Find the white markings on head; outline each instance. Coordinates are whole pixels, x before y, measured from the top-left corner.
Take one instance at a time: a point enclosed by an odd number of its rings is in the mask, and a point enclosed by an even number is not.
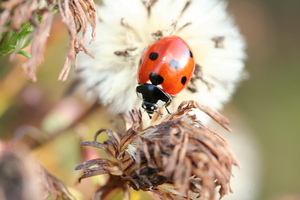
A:
[[[137,94],[138,98],[143,99],[142,93],[137,92]]]
[[[157,103],[158,106],[161,107],[165,105],[167,103],[161,100],[158,100]]]

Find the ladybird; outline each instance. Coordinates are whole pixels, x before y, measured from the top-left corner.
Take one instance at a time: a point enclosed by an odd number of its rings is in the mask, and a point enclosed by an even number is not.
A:
[[[137,80],[139,85],[137,86],[136,91],[139,98],[142,99],[142,108],[145,109],[149,116],[155,112],[162,114],[157,111],[160,106],[165,106],[168,113],[170,113],[167,107],[172,101],[172,96],[174,96],[184,89],[191,79],[195,68],[195,62],[192,51],[186,42],[181,38],[177,36],[166,36],[161,38],[146,48],[143,52],[139,61],[138,73]]]

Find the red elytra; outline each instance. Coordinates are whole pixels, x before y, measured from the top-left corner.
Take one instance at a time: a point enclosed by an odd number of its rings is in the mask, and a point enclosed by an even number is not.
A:
[[[175,95],[185,88],[192,76],[195,68],[195,61],[191,50],[187,44],[184,40],[177,36],[166,36],[161,38],[157,41],[152,44],[145,49],[141,57],[138,70],[138,83],[143,84],[149,83],[155,85],[161,85],[162,89],[167,93],[171,95]]]

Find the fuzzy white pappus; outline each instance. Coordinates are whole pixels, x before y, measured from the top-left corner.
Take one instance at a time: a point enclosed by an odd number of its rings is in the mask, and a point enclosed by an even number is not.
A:
[[[162,31],[163,36],[172,35],[177,35],[186,41],[192,50],[196,62],[202,70],[196,70],[200,79],[195,79],[184,90],[174,97],[169,109],[173,110],[184,100],[195,100],[215,110],[220,109],[224,103],[228,101],[235,89],[236,84],[243,76],[245,53],[245,42],[238,29],[234,24],[233,20],[226,11],[226,2],[221,0],[160,0],[156,1],[138,0],[103,0],[103,4],[97,7],[99,16],[96,39],[91,45],[87,45],[90,52],[94,55],[95,59],[83,54],[79,54],[78,61],[78,73],[87,91],[92,91],[102,105],[107,106],[112,113],[123,113],[129,111],[135,106],[140,106],[141,102],[138,98],[135,91],[137,84],[137,73],[138,63],[143,49],[155,41],[153,34]]]

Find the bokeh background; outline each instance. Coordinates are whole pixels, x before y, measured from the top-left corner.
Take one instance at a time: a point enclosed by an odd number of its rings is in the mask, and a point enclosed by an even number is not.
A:
[[[236,17],[236,21],[248,43],[246,67],[249,75],[247,79],[241,83],[226,111],[233,107],[240,115],[250,130],[251,135],[258,145],[253,147],[259,154],[261,163],[249,163],[249,167],[259,165],[259,194],[252,200],[285,200],[300,199],[300,133],[299,129],[300,119],[300,78],[300,1],[264,0],[229,0],[229,12]],[[68,46],[67,32],[59,17],[56,18],[50,35],[44,63],[38,70],[38,81],[34,83],[28,82],[23,76],[21,65],[25,58],[18,56],[9,62],[7,58],[0,58],[0,145],[4,146],[9,141],[17,136],[24,135],[23,140],[25,140],[35,148],[31,154],[39,160],[47,169],[73,188],[84,192],[77,196],[88,196],[94,188],[88,187],[89,179],[80,185],[75,184],[80,173],[74,170],[75,166],[87,159],[97,155],[98,151],[82,150],[78,144],[79,140],[91,140],[93,133],[103,126],[109,128],[113,127],[109,121],[110,117],[105,112],[105,108],[96,108],[91,113],[88,109],[90,104],[84,102],[82,96],[73,94],[76,98],[70,98],[66,96],[66,91],[72,82],[72,76],[65,82],[58,82],[57,78],[63,64]],[[85,113],[89,113],[78,122],[75,120]],[[48,143],[43,143],[43,138],[52,138]],[[90,181],[104,181],[94,179]]]
[[[247,122],[253,130],[253,133],[259,142],[262,152],[263,169],[261,191],[258,199],[276,199],[291,194],[300,192],[300,149],[299,145],[300,137],[299,125],[300,115],[300,107],[299,103],[300,97],[300,80],[298,76],[300,73],[300,11],[300,1],[260,0],[232,0],[230,3],[230,9],[235,16],[240,27],[248,42],[248,54],[247,69],[250,75],[249,80],[242,83],[235,96],[232,103],[240,109],[247,118]],[[298,195],[295,199],[300,199]]]

